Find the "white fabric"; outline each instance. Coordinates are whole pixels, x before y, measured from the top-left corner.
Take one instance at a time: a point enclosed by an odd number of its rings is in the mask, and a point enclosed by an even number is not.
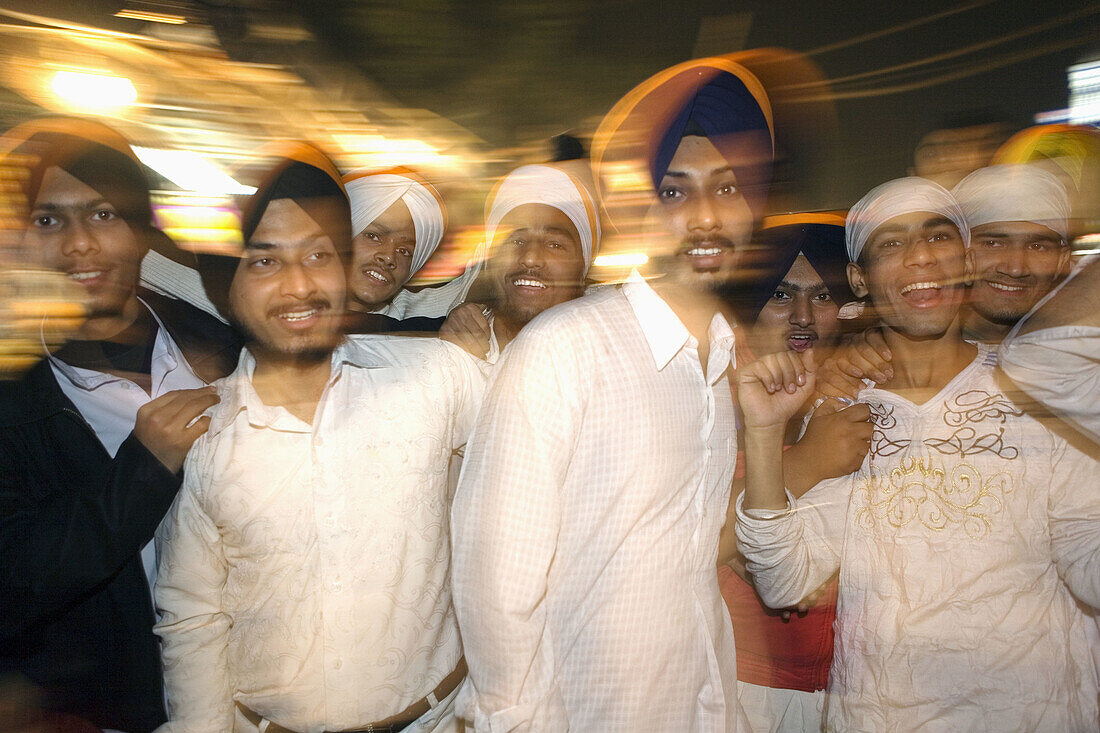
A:
[[[717,541],[727,508],[736,455],[734,412],[728,377],[734,338],[729,324],[717,315],[710,325],[710,352],[705,376],[694,338],[655,292],[637,276],[629,283],[565,303],[538,315],[507,347],[467,450],[452,513],[454,596],[471,674],[458,697],[457,710],[481,732],[590,731],[739,731],[744,720],[736,700],[736,666],[731,623],[716,581]]]
[[[372,222],[400,199],[406,204],[413,220],[416,240],[409,274],[410,278],[424,266],[443,238],[445,227],[445,215],[436,194],[415,178],[390,173],[368,174],[354,172],[345,177],[344,183],[350,204],[353,236],[357,236]]]
[[[737,684],[740,703],[748,721],[750,733],[820,733],[824,720],[824,708],[826,697],[824,690],[809,692],[756,685],[738,680]]]
[[[901,215],[922,211],[940,214],[952,221],[959,230],[965,245],[969,246],[969,228],[962,210],[950,192],[935,182],[919,177],[906,177],[889,181],[874,188],[864,196],[848,211],[845,227],[845,238],[849,259],[855,263],[874,231],[891,219]]]
[[[141,284],[155,292],[184,301],[213,316],[224,323],[226,320],[209,299],[203,286],[201,276],[197,270],[177,262],[153,250],[148,250],[141,263]]]
[[[278,724],[300,731],[356,729],[395,714],[427,694],[455,668],[462,652],[450,596],[447,467],[453,451],[464,442],[480,403],[485,378],[477,362],[456,347],[435,339],[358,335],[343,342],[333,357],[333,375],[322,397],[312,427],[281,408],[262,404],[250,383],[255,361],[246,350],[235,373],[216,383],[222,401],[211,410],[211,428],[188,453],[183,487],[158,533],[160,576],[154,596],[163,618],[154,629],[161,637],[172,720],[166,730],[225,732],[233,728],[235,700]],[[430,713],[408,731],[442,730]]]
[[[140,386],[130,380],[111,374],[69,365],[53,356],[49,357],[50,366],[61,389],[88,423],[112,458],[133,430],[138,410],[151,400],[174,390],[199,388],[205,386],[205,382],[195,374],[155,312],[142,301],[142,305],[151,313],[158,326],[151,361],[151,396]],[[141,558],[151,592],[156,578],[156,559],[154,542],[150,540],[141,551]]]
[[[1068,241],[1068,224],[1070,209],[1067,193],[1061,181],[1051,173],[1034,165],[1014,164],[990,166],[976,170],[964,178],[953,188],[952,193],[959,204],[971,229],[994,222],[1025,221],[1044,226],[1059,234],[1063,240]]]
[[[858,399],[870,406],[875,425],[870,452],[861,469],[849,476],[824,481],[773,518],[751,518],[738,506],[736,534],[761,597],[772,607],[790,606],[840,570],[835,646],[827,708],[829,729],[879,731],[1096,731],[1100,725],[1097,708],[1097,675],[1084,625],[1088,621],[1073,598],[1095,605],[1100,599],[1100,492],[1096,491],[1097,464],[1050,433],[1010,402],[997,388],[989,347],[980,344],[978,357],[935,396],[920,407],[884,389],[864,388]]]
[[[514,170],[500,182],[495,192],[486,221],[485,247],[491,247],[502,219],[515,208],[528,204],[544,204],[557,209],[566,215],[574,225],[579,233],[586,274],[591,265],[601,237],[600,223],[592,196],[584,185],[561,169],[548,165],[526,165]]]

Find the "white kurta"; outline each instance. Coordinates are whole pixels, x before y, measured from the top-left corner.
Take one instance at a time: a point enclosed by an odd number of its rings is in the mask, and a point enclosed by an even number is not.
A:
[[[990,348],[980,345],[978,357],[933,398],[920,407],[886,390],[864,389],[858,400],[870,405],[875,425],[870,452],[861,469],[849,476],[825,481],[792,503],[793,511],[748,515],[738,508],[738,540],[763,599],[775,608],[794,604],[840,568],[835,651],[829,686],[828,726],[838,731],[1051,731],[1097,731],[1097,677],[1086,638],[1085,620],[1072,595],[1095,605],[1100,599],[1100,467],[1020,411],[997,389]]]
[[[213,409],[210,429],[188,453],[183,488],[158,534],[160,574],[154,597],[163,616],[156,629],[162,640],[173,730],[224,732],[233,730],[235,700],[280,725],[300,731],[356,729],[394,715],[430,693],[455,667],[462,655],[451,599],[447,465],[454,449],[464,443],[483,395],[483,376],[476,362],[455,346],[433,339],[363,336],[346,340],[334,354],[332,375],[311,427],[282,408],[262,404],[250,383],[255,361],[246,350],[235,373],[216,383],[222,401]],[[441,715],[436,709],[408,729],[412,732],[435,729]]]
[[[736,731],[740,718],[731,623],[720,595],[715,571],[718,536],[727,508],[736,455],[734,413],[727,373],[734,338],[729,324],[717,315],[710,325],[710,354],[704,375],[695,341],[670,308],[639,277],[617,289],[610,289],[552,308],[527,325],[507,349],[468,448],[452,514],[455,601],[471,674],[457,701],[459,712],[481,731],[609,731]]]

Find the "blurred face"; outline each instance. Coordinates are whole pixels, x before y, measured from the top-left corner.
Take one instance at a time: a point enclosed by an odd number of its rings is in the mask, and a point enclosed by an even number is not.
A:
[[[758,357],[787,350],[802,353],[811,348],[832,347],[841,331],[838,317],[839,306],[832,298],[824,282],[804,255],[799,255],[758,316],[750,332],[752,349]]]
[[[970,306],[988,321],[1003,325],[1012,325],[1029,312],[1038,301],[1051,290],[1068,266],[1070,251],[1057,233],[1039,223],[1018,222],[995,222],[975,227],[971,234],[972,240],[971,249],[976,277],[970,295]]]
[[[41,264],[64,273],[82,287],[91,318],[121,315],[126,304],[135,298],[144,249],[127,223],[101,194],[59,167],[51,167],[46,171],[24,235],[27,251],[38,257]]]
[[[701,136],[688,136],[683,138],[657,190],[658,204],[666,229],[680,241],[668,274],[683,283],[701,289],[727,281],[733,276],[737,262],[737,249],[748,241],[752,229],[753,215],[728,162],[708,138]]]
[[[492,259],[492,279],[497,292],[496,308],[499,314],[519,324],[526,323],[546,309],[580,296],[584,290],[584,259],[578,230],[569,218],[557,208],[542,204],[526,204],[513,209],[501,221]]]
[[[929,212],[915,212],[892,218],[873,232],[862,253],[860,264],[849,264],[849,280],[857,297],[870,296],[877,313],[886,326],[913,339],[935,338],[944,335],[955,320],[966,297],[966,284],[970,276],[969,259],[960,234],[954,224],[941,215]]]
[[[231,313],[244,332],[250,348],[258,355],[323,357],[331,352],[341,338],[340,319],[344,308],[345,290],[344,270],[333,242],[320,226],[292,199],[277,199],[270,202],[249,242],[235,274],[229,294]]]
[[[348,277],[348,286],[354,298],[364,306],[373,309],[388,304],[409,279],[413,253],[416,245],[416,236],[414,222],[407,205],[400,198],[353,239],[353,258]]]

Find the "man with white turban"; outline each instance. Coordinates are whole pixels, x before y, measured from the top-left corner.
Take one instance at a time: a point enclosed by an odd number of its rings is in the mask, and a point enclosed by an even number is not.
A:
[[[679,64],[642,84],[608,114],[592,148],[598,181],[644,209],[652,228],[645,232],[625,216],[616,228],[637,246],[650,246],[645,235],[659,229],[664,279],[651,285],[636,273],[628,281],[550,308],[524,327],[506,351],[474,428],[452,508],[454,598],[470,672],[455,707],[479,731],[681,731],[685,733],[737,733],[747,725],[738,701],[732,626],[718,587],[716,565],[719,531],[726,518],[736,454],[735,416],[729,381],[734,331],[709,287],[733,274],[737,247],[745,245],[763,205],[772,151],[770,104],[760,82],[744,67],[723,56]],[[510,233],[531,193],[506,181],[491,208],[490,227]],[[501,282],[525,297],[544,293],[531,268],[508,271]],[[527,245],[522,237],[509,236],[511,246]]]
[[[847,223],[850,283],[856,296],[869,298],[892,351],[894,376],[884,387],[867,381],[857,398],[870,407],[874,429],[863,467],[849,476],[825,480],[797,500],[785,491],[780,473],[783,426],[815,386],[814,359],[791,352],[768,356],[738,371],[738,393],[746,423],[747,489],[736,509],[739,545],[763,601],[774,607],[790,606],[840,570],[834,661],[830,674],[827,725],[829,730],[906,731],[1096,731],[1098,680],[1079,603],[1100,604],[1100,493],[1092,490],[1098,464],[1049,432],[1013,404],[996,385],[992,347],[962,340],[961,319],[969,276],[968,229],[963,210],[946,190],[931,181],[906,177],[872,189],[850,212]]]
[[[973,172],[956,185],[953,192],[963,211],[971,231],[971,248],[975,274],[963,326],[967,338],[998,344],[1008,332],[1067,272],[1070,255],[1068,241],[1069,202],[1065,187],[1053,174],[1034,165],[993,165]]]
[[[417,296],[403,287],[423,267],[442,241],[446,226],[446,215],[442,197],[433,186],[414,172],[403,167],[380,171],[360,170],[347,174],[343,180],[350,201],[353,239],[352,261],[348,271],[349,310],[362,316],[349,319],[348,329],[352,331],[416,330],[416,326],[401,322],[411,318],[446,316],[446,308],[428,313],[410,304],[417,300]],[[426,328],[433,331],[439,323],[427,323]]]
[[[549,165],[528,165],[516,169],[501,181],[490,196],[486,221],[485,242],[491,246],[488,274],[491,297],[487,307],[472,303],[461,306],[451,313],[441,330],[441,337],[461,346],[474,355],[495,364],[501,352],[528,322],[546,309],[584,294],[585,280],[600,239],[600,222],[594,199],[583,183],[560,168]]]

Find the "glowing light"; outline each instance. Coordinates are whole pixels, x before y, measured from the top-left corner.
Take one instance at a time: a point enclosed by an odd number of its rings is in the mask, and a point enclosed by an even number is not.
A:
[[[644,265],[648,262],[648,256],[644,253],[624,253],[618,254],[598,255],[593,262],[593,266],[598,267],[638,267]]]
[[[241,184],[208,160],[193,152],[147,148],[134,146],[135,153],[142,162],[182,189],[208,194],[222,194],[227,195],[242,194],[247,195],[255,192],[256,188]]]
[[[130,79],[123,77],[71,71],[58,71],[53,78],[51,87],[58,96],[73,105],[91,109],[102,109],[127,106],[134,103],[137,98],[137,92]]]
[[[116,17],[143,21],[170,24],[186,24],[186,18],[182,16],[172,14],[128,9],[124,9],[113,14]]]

